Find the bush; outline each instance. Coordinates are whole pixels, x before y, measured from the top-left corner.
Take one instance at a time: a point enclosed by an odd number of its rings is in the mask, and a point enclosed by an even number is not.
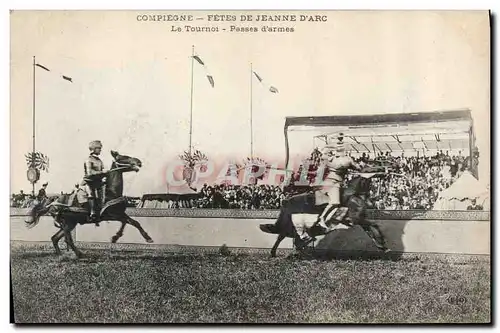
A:
[[[231,251],[229,249],[226,244],[223,244],[219,249],[219,254],[223,256],[229,256],[231,255]]]

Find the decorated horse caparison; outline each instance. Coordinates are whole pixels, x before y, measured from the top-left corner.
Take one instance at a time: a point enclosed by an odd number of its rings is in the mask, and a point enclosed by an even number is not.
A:
[[[113,161],[108,172],[107,172],[100,177],[106,177],[104,194],[101,207],[98,221],[116,221],[121,222],[121,226],[117,233],[112,237],[111,242],[115,243],[123,234],[124,229],[127,224],[136,227],[147,243],[153,243],[152,239],[142,227],[140,223],[126,214],[127,201],[123,194],[123,173],[133,171],[138,172],[142,166],[142,162],[137,158],[121,155],[115,151],[111,151]],[[87,203],[80,203],[76,195],[63,194],[59,196],[44,200],[40,202],[34,202],[29,213],[29,219],[25,221],[28,228],[31,228],[37,225],[41,216],[47,214],[53,217],[55,226],[59,229],[51,238],[56,254],[61,254],[58,242],[64,237],[66,242],[79,258],[84,254],[75,246],[71,233],[74,228],[79,224],[93,224],[96,222],[89,220],[90,210]]]
[[[370,181],[372,177],[384,176],[387,173],[379,171],[384,168],[371,168],[363,170],[349,181],[346,188],[342,190],[341,202],[341,206],[338,211],[341,217],[340,219],[333,221],[334,226],[325,231],[320,228],[315,222],[327,204],[317,198],[321,195],[319,191],[312,191],[294,196],[286,200],[282,206],[277,221],[273,224],[262,224],[258,227],[264,232],[278,235],[277,239],[271,250],[271,256],[275,258],[278,245],[286,238],[293,238],[295,246],[298,250],[302,250],[306,247],[298,234],[306,229],[314,237],[325,235],[335,230],[338,225],[342,224],[349,228],[358,225],[366,232],[378,249],[385,252],[389,251],[384,237],[377,224],[371,222],[366,219],[367,200],[369,195]],[[332,220],[339,216],[335,214]]]

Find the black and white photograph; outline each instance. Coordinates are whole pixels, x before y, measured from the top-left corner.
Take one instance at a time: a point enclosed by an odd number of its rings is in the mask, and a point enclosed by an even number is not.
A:
[[[11,304],[15,324],[153,324],[491,324],[491,124],[491,12],[485,10],[18,10],[10,11],[10,95],[10,262]]]

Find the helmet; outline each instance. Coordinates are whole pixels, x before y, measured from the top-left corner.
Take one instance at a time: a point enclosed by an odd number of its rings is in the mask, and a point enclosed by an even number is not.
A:
[[[345,148],[343,142],[339,141],[337,144],[335,154],[337,157],[344,156],[345,152]]]
[[[94,140],[89,143],[89,148],[90,150],[94,150],[96,148],[102,148],[102,144],[101,141],[98,140]]]

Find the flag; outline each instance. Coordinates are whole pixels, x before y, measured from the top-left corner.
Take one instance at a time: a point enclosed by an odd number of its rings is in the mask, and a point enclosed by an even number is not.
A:
[[[202,60],[198,55],[194,55],[193,58],[194,59],[201,65],[203,66],[206,72],[206,75],[209,82],[212,87],[213,89],[215,84],[213,76],[210,75],[207,68],[205,64]]]
[[[262,79],[255,71],[253,72],[254,74],[261,83],[262,81]]]
[[[211,75],[207,75],[207,77],[212,87],[214,87],[214,81],[212,76]]]
[[[38,64],[35,64],[35,66],[39,67],[45,70],[50,72],[50,68],[49,70],[46,66],[36,63]],[[70,81],[68,82],[73,82],[71,77],[65,76],[66,75],[61,75],[61,77],[65,80]]]
[[[272,93],[278,93],[278,89],[277,88],[273,86],[269,86],[269,91]],[[254,70],[253,73],[259,81],[259,82],[263,84],[263,80],[262,77],[258,75]]]
[[[28,167],[33,167],[39,170],[42,170],[48,172],[49,166],[49,158],[45,155],[41,153],[38,152],[32,153],[33,152],[25,154],[25,156]]]
[[[47,71],[50,71],[48,68],[42,65],[37,63],[37,64],[34,65],[37,66]]]
[[[192,57],[196,60],[197,60],[197,62],[204,66],[206,65],[204,63],[199,56],[196,55]]]

